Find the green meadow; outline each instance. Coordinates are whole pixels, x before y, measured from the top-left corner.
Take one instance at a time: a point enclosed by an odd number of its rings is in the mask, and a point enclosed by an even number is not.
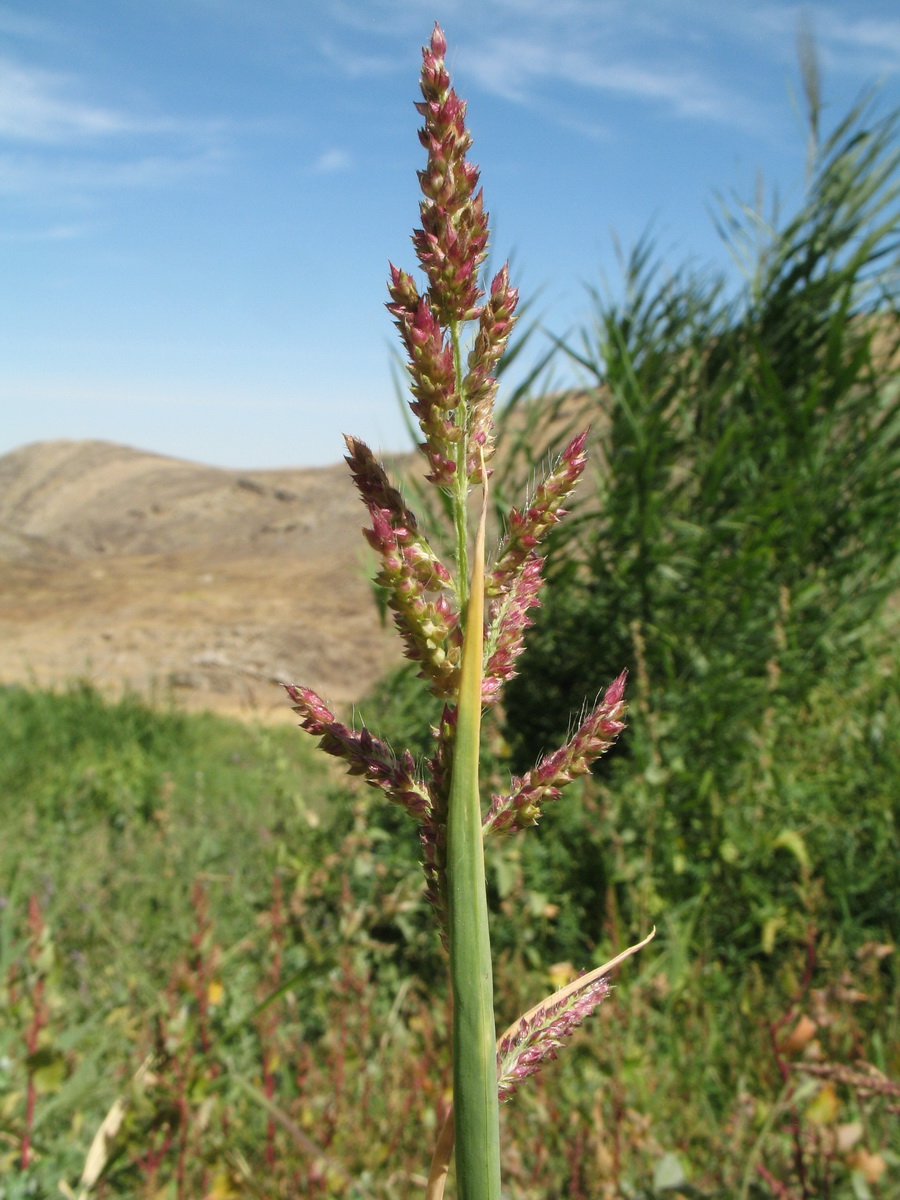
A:
[[[421,890],[413,832],[373,793],[338,778],[299,730],[250,727],[218,718],[152,711],[132,697],[110,704],[84,685],[58,694],[3,688],[0,769],[5,807],[2,851],[0,1126],[4,1197],[76,1194],[92,1140],[118,1098],[125,1100],[123,1120],[105,1148],[94,1194],[110,1196],[404,1196],[420,1187],[448,1094],[446,969]],[[577,1034],[568,1053],[504,1106],[506,1169],[511,1194],[523,1196],[767,1196],[779,1193],[766,1180],[807,1180],[808,1195],[897,1196],[900,1035],[896,805],[900,775],[900,657],[867,661],[853,680],[823,679],[808,704],[741,763],[742,789],[753,805],[731,828],[731,850],[705,866],[710,885],[695,899],[650,902],[658,938],[618,978],[611,996]],[[501,1026],[573,971],[605,960],[626,943],[625,913],[648,909],[647,847],[622,828],[622,809],[647,806],[646,784],[591,780],[547,817],[530,854],[512,837],[488,859]],[[733,872],[742,875],[743,909],[723,914],[716,894],[731,897]],[[717,944],[715,935],[728,920],[741,936]]]

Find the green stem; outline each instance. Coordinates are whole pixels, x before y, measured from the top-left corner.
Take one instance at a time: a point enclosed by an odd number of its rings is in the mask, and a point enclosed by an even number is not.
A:
[[[453,356],[455,378],[460,395],[457,410],[456,424],[461,430],[460,439],[454,444],[456,468],[454,483],[453,510],[455,527],[458,599],[461,613],[466,611],[468,599],[468,481],[466,467],[468,453],[467,412],[463,390],[462,352],[459,323],[455,322],[450,325],[450,334]]]
[[[497,1087],[496,1046],[491,957],[485,884],[479,777],[484,600],[484,550],[487,498],[485,481],[482,511],[475,543],[462,658],[447,829],[450,966],[453,1001],[453,1066],[457,1191],[459,1200],[500,1200],[499,1109]]]

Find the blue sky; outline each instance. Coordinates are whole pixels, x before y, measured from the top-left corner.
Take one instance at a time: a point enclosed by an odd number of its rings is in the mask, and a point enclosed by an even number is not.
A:
[[[745,0],[137,0],[75,4],[70,0],[0,0],[0,454],[26,442],[57,437],[99,437],[224,467],[314,465],[338,460],[345,430],[389,451],[408,445],[391,383],[390,354],[396,338],[384,305],[388,259],[412,270],[411,231],[417,219],[417,84],[421,46],[440,19],[456,87],[466,100],[498,261],[510,254],[523,298],[535,293],[547,328],[560,334],[590,317],[585,287],[616,279],[615,236],[628,248],[650,227],[665,260],[729,263],[712,225],[716,191],[752,200],[759,173],[788,207],[802,184],[806,140],[797,99],[796,34],[804,18],[818,41],[828,115],[839,118],[865,86],[882,80],[882,107],[900,106],[900,19],[895,0],[841,0],[803,5]]]

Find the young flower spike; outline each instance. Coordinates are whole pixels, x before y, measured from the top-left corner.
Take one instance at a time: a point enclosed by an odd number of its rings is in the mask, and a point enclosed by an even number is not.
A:
[[[510,336],[518,297],[504,266],[493,280],[487,301],[480,306],[479,272],[487,253],[488,219],[478,185],[479,169],[465,158],[472,141],[465,124],[466,106],[453,90],[444,62],[447,42],[436,25],[429,46],[424,49],[421,82],[423,99],[415,106],[425,122],[418,136],[428,155],[425,169],[418,173],[423,197],[420,206],[421,227],[412,235],[416,254],[428,280],[427,292],[421,296],[411,276],[390,264],[389,306],[407,350],[413,411],[425,436],[421,448],[430,462],[429,482],[459,490],[480,480],[481,463],[489,460],[493,451],[492,407],[497,387],[493,373]],[[473,347],[468,356],[467,373],[462,378],[460,326],[476,319],[479,324]]]
[[[507,518],[508,530],[499,550],[494,568],[490,573],[487,586],[490,596],[502,593],[534,549],[566,512],[564,505],[574,490],[586,464],[585,448],[588,430],[573,439],[539,485],[531,501],[524,510],[513,509]]]
[[[288,685],[286,689],[294,703],[294,711],[302,716],[301,727],[320,738],[319,745],[326,753],[345,759],[350,775],[362,775],[371,786],[382,789],[390,800],[402,807],[419,821],[427,821],[431,815],[431,798],[427,788],[416,776],[412,756],[407,749],[398,759],[384,743],[374,736],[364,727],[358,731],[351,730],[337,719],[315,692],[310,689]]]
[[[511,792],[505,796],[494,795],[484,823],[484,832],[503,832],[536,824],[539,819],[542,801],[558,799],[562,788],[574,778],[588,773],[594,761],[607,750],[624,727],[621,718],[625,711],[624,690],[626,675],[624,671],[608,688],[603,699],[583,721],[570,741],[552,754],[546,756],[523,778],[513,778]]]
[[[564,1039],[583,1023],[610,992],[609,975],[622,963],[649,943],[655,936],[655,928],[642,941],[629,947],[607,962],[563,987],[527,1012],[508,1028],[497,1043],[498,1096],[501,1101],[509,1099],[523,1080],[539,1071],[545,1062],[553,1060]],[[437,1142],[426,1187],[425,1200],[442,1200],[453,1147],[453,1113],[451,1107]]]
[[[443,593],[429,600],[425,592],[441,591],[451,586],[451,575],[418,530],[418,523],[397,489],[390,484],[383,469],[365,443],[351,437],[344,437],[350,454],[345,457],[371,518],[372,526],[363,533],[381,558],[381,568],[375,581],[387,590],[388,602],[405,643],[407,657],[421,664],[421,677],[430,680],[432,692],[441,698],[455,695],[460,647],[457,611]]]
[[[498,1049],[499,1098],[502,1102],[509,1099],[523,1080],[537,1073],[545,1062],[554,1060],[565,1039],[586,1019],[609,993],[609,982],[607,976],[591,977],[581,990],[564,999],[546,1002],[534,1013],[521,1017],[513,1032],[503,1036]]]
[[[557,1050],[568,1036],[589,1017],[610,991],[609,977],[611,972],[652,940],[655,935],[655,928],[642,941],[629,947],[609,961],[574,980],[531,1009],[506,1030],[498,1044],[497,1062],[500,1099],[505,1100],[512,1096],[521,1081],[537,1072],[545,1062],[555,1059]]]

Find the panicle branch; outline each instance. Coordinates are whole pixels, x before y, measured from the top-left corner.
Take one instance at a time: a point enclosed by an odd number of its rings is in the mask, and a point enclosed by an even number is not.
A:
[[[388,591],[388,603],[394,613],[395,622],[405,644],[405,654],[410,660],[421,663],[421,676],[429,680],[432,692],[437,696],[447,698],[455,694],[458,682],[460,646],[458,616],[446,596],[440,595],[434,600],[425,599],[424,589],[414,567],[407,562],[398,537],[385,510],[375,509],[372,513],[372,529],[364,531],[369,542],[381,557],[382,565],[375,581]]]
[[[489,629],[485,645],[486,659],[481,701],[486,705],[491,705],[498,699],[503,685],[516,674],[514,666],[524,647],[524,634],[533,623],[528,614],[528,610],[539,605],[537,594],[543,582],[541,573],[543,560],[532,551],[518,570],[502,596],[492,601],[489,613]]]
[[[518,300],[518,291],[510,286],[508,268],[506,263],[492,281],[490,295],[480,312],[478,333],[468,359],[468,371],[463,388],[469,408],[469,431],[466,468],[468,481],[476,483],[481,481],[482,464],[488,462],[494,451],[494,426],[492,414],[497,390],[497,380],[493,373],[505,349],[515,321],[515,311]]]
[[[531,502],[525,510],[512,509],[508,518],[508,530],[499,548],[495,565],[488,578],[487,585],[488,594],[492,596],[500,594],[507,589],[521,566],[541,540],[566,512],[563,506],[573,491],[584,469],[586,462],[585,445],[588,431],[584,430],[568,445],[556,463],[539,485]]]
[[[542,560],[535,552],[535,547],[565,512],[563,505],[577,484],[586,462],[585,445],[587,434],[586,430],[571,442],[539,486],[530,505],[523,511],[512,509],[508,519],[508,532],[500,547],[496,563],[487,580],[486,595],[494,598],[489,611],[490,622],[486,642],[486,660],[483,699],[487,705],[495,702],[503,685],[515,675],[514,665],[523,648],[525,630],[533,624],[527,613],[539,603],[537,596],[542,583]]]
[[[513,777],[510,794],[504,796],[494,795],[484,823],[485,832],[503,832],[536,824],[540,815],[542,801],[558,799],[562,788],[574,778],[588,773],[594,761],[609,748],[624,726],[621,718],[625,711],[624,690],[626,675],[624,671],[607,689],[603,699],[582,723],[572,738],[560,749],[545,757],[523,778]]]
[[[393,301],[386,306],[393,315],[408,354],[408,369],[413,400],[410,406],[420,425],[425,439],[420,448],[429,460],[431,471],[425,478],[436,485],[449,486],[454,480],[456,464],[452,448],[463,436],[464,430],[456,423],[455,414],[461,402],[458,391],[452,344],[440,324],[428,297],[419,297],[412,277],[390,264],[389,292]]]
[[[537,1073],[546,1062],[554,1060],[564,1040],[590,1016],[596,1007],[610,992],[608,976],[597,977],[592,973],[584,978],[583,986],[562,995],[560,999],[552,997],[541,1006],[522,1017],[516,1026],[502,1038],[498,1047],[498,1087],[500,1101],[506,1101],[515,1093],[519,1084],[525,1079]]]
[[[345,459],[351,470],[353,479],[364,503],[371,513],[378,511],[387,515],[405,560],[422,586],[433,591],[451,587],[450,574],[419,530],[417,518],[407,505],[398,489],[391,484],[383,467],[366,444],[357,438],[345,435],[344,439],[349,452]]]
[[[382,562],[376,581],[388,592],[388,603],[405,644],[407,657],[422,664],[421,676],[429,680],[433,693],[442,697],[452,696],[456,689],[460,648],[458,632],[459,616],[446,595],[440,594],[433,600],[426,597],[426,592],[450,588],[451,576],[420,531],[415,517],[368,447],[358,439],[345,437],[349,452],[346,457],[355,482],[370,515],[372,526],[363,532]]]
[[[370,785],[383,791],[390,800],[402,807],[418,821],[425,822],[430,818],[432,809],[431,797],[425,784],[416,777],[414,760],[407,749],[398,759],[386,744],[371,734],[364,726],[358,731],[352,730],[340,722],[315,692],[307,688],[288,685],[286,689],[294,704],[294,711],[302,716],[301,727],[319,738],[319,746],[327,753],[346,760],[350,775],[362,775]]]

